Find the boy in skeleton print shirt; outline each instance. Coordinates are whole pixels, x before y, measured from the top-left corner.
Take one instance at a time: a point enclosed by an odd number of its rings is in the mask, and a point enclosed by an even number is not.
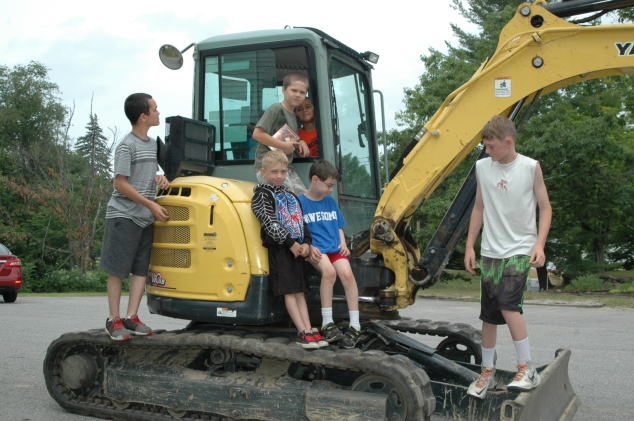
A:
[[[304,293],[309,291],[309,285],[304,273],[303,260],[298,257],[308,257],[312,238],[303,217],[302,207],[297,196],[282,186],[288,171],[288,159],[282,151],[270,151],[263,156],[261,172],[265,182],[255,185],[252,209],[261,226],[262,245],[268,249],[269,263],[269,277],[272,291],[275,296],[284,295],[286,308],[298,331],[296,344],[304,348],[317,348],[329,345],[319,333],[318,329],[311,327]]]

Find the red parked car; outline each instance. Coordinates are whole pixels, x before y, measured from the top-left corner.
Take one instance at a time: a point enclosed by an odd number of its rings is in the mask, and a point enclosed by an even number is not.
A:
[[[18,292],[22,286],[22,275],[21,268],[22,264],[20,260],[7,249],[4,245],[0,244],[0,293],[3,297],[5,302],[10,303],[15,302]]]

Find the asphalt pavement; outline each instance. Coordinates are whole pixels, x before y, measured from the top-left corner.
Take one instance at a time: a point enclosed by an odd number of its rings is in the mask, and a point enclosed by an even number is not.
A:
[[[582,404],[575,417],[574,421],[609,421],[634,419],[633,383],[630,377],[634,370],[634,334],[632,330],[634,323],[634,309],[587,308],[533,305],[525,305],[525,313],[533,359],[539,365],[546,364],[552,360],[558,347],[573,350],[569,370],[572,384]],[[107,313],[107,297],[60,297],[52,298],[19,296],[16,302],[11,304],[0,302],[0,421],[87,421],[93,418],[67,413],[50,397],[46,389],[42,372],[42,365],[48,345],[63,333],[104,327]],[[420,319],[442,320],[457,323],[468,323],[480,329],[479,303],[419,299],[416,304],[400,312],[404,316]],[[501,327],[498,333],[498,367],[514,371],[515,353],[507,328]],[[141,320],[155,329],[179,329],[186,326],[187,321],[168,318],[150,314],[143,302],[139,313]],[[123,309],[128,297],[123,297]],[[435,416],[434,420],[445,420]]]

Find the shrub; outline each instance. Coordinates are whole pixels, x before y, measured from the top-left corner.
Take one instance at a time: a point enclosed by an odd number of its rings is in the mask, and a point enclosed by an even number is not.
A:
[[[108,274],[98,270],[93,271],[83,274],[77,269],[68,270],[64,269],[51,271],[47,276],[38,279],[34,278],[29,279],[27,283],[27,291],[37,293],[50,293],[89,292],[107,292],[107,282]],[[124,278],[123,285],[123,291],[129,291],[129,280]]]
[[[634,282],[629,282],[631,283],[626,283],[620,284],[615,288],[609,291],[612,293],[629,292],[634,292]]]
[[[30,287],[31,282],[34,277],[35,265],[32,263],[23,261],[21,270],[23,283],[22,285],[21,292],[33,292]]]
[[[604,288],[604,281],[594,275],[584,275],[572,280],[570,285],[566,286],[563,290],[570,291],[585,292],[589,292],[598,291]]]

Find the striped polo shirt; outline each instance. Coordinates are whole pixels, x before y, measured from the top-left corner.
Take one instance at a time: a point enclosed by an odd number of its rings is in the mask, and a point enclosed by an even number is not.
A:
[[[157,158],[157,144],[154,138],[142,139],[131,132],[122,139],[115,150],[114,171],[114,176],[121,175],[126,176],[128,182],[136,191],[149,200],[154,201],[157,189],[155,178],[158,167]],[[153,223],[155,219],[150,210],[144,206],[133,201],[114,189],[106,209],[106,219],[121,217],[130,219],[141,227],[145,227]]]

